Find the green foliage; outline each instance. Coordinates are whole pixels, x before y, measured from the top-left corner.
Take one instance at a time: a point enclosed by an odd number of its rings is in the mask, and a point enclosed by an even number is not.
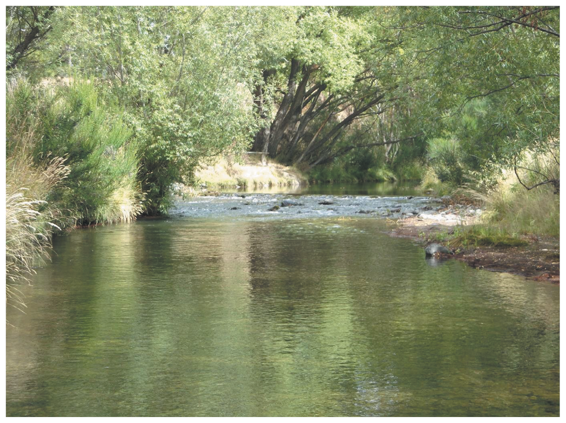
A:
[[[440,181],[453,183],[459,185],[464,181],[464,154],[458,142],[452,138],[448,139],[444,138],[436,138],[429,141],[428,146],[428,158]]]
[[[136,146],[129,141],[131,134],[122,122],[117,111],[107,104],[100,103],[95,88],[90,84],[82,82],[73,83],[69,86],[30,87],[28,83],[20,80],[12,85],[7,96],[8,125],[7,144],[8,155],[12,154],[17,145],[18,131],[33,133],[33,141],[26,145],[36,166],[41,166],[54,157],[64,158],[69,171],[65,179],[49,192],[45,200],[58,206],[70,218],[80,223],[107,222],[130,219],[138,213],[139,193],[136,181],[138,163]],[[120,189],[130,192],[122,204],[112,200]],[[132,212],[124,214],[124,209]]]
[[[308,179],[319,182],[349,182],[353,183],[362,182],[377,182],[394,181],[398,179],[385,162],[385,158],[382,150],[378,149],[361,149],[357,150],[353,150],[346,156],[337,158],[331,163],[327,165],[316,166],[310,170]]]
[[[352,176],[347,174],[342,166],[334,164],[329,164],[315,167],[311,169],[308,173],[308,179],[313,182],[320,183],[345,182],[350,182],[355,183],[359,181]]]
[[[44,47],[46,38],[53,27],[52,22],[53,15],[55,10],[55,6],[8,6],[6,9],[6,67],[7,73],[10,73],[18,68],[19,64],[31,55],[37,56],[41,47]],[[29,60],[26,65],[30,65]]]
[[[412,53],[411,58],[426,83],[422,88],[429,94],[418,98],[417,108],[437,114],[423,120],[429,138],[447,137],[445,130],[457,139],[468,154],[468,159],[474,170],[490,161],[499,165],[509,165],[525,150],[559,137],[559,35],[556,31],[559,27],[559,8],[536,6],[528,7],[467,7],[398,8],[400,25],[407,29],[401,32],[404,48]]]
[[[77,181],[80,171],[102,196],[86,203],[87,192],[80,194],[82,213],[90,219],[105,219],[100,213],[110,190],[105,179],[92,176],[105,166],[104,151],[124,165],[113,164],[108,173],[123,182],[126,168],[133,168],[145,197],[144,210],[151,214],[167,212],[171,183],[190,180],[197,163],[215,156],[244,151],[254,142],[254,151],[266,149],[281,162],[312,166],[325,165],[326,169],[312,170],[318,180],[378,180],[391,178],[392,173],[406,179],[424,175],[422,164],[427,156],[443,184],[460,184],[486,170],[514,164],[524,151],[544,153],[549,140],[559,140],[559,8],[550,6],[500,7],[212,7],[15,7],[7,8],[7,60],[10,73],[24,72],[35,84],[50,76],[91,80],[97,92],[96,102],[103,103],[131,133],[127,148],[116,147],[126,135],[114,132],[100,143],[113,147],[106,151],[88,143],[99,125],[108,125],[94,107],[88,93],[77,94],[81,100],[52,98],[51,112],[42,117],[47,136],[42,154],[56,151],[75,161],[69,179]],[[21,111],[34,97],[21,92]],[[64,141],[76,124],[80,126],[72,140]],[[38,34],[27,43],[27,34]]]
[[[242,151],[249,145],[255,121],[247,95],[250,80],[253,76],[253,48],[249,49],[257,18],[246,8],[166,7],[67,7],[60,11],[59,37],[50,47],[49,53],[58,75],[69,73],[67,55],[60,56],[62,50],[71,52],[72,70],[96,80],[105,100],[116,101],[124,112],[124,121],[133,133],[133,139],[140,152],[140,164],[138,178],[146,195],[145,210],[153,214],[166,211],[171,183],[189,178],[199,160],[231,151]]]
[[[396,176],[398,180],[405,181],[421,181],[425,175],[426,169],[420,160],[415,160],[399,165],[392,171]]]

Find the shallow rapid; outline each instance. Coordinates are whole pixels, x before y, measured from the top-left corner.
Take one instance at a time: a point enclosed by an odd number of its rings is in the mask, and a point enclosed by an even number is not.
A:
[[[271,219],[334,217],[360,217],[365,215],[375,217],[385,217],[393,219],[421,214],[432,214],[437,210],[441,208],[442,204],[438,199],[428,197],[400,196],[383,197],[379,196],[329,195],[302,195],[250,193],[246,194],[223,194],[215,196],[202,196],[176,202],[175,207],[170,210],[170,217],[234,217],[257,218],[262,220]]]

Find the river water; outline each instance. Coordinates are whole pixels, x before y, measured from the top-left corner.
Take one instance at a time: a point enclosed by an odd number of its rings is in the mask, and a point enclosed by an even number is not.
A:
[[[401,197],[396,193],[360,195],[342,191],[335,196],[321,191],[296,195],[244,193],[179,203],[168,218],[74,231],[71,235],[55,238],[53,261],[40,268],[30,287],[24,287],[27,307],[24,314],[8,306],[6,338],[7,416],[559,416],[559,287],[515,276],[472,269],[457,261],[426,262],[422,248],[407,240],[387,237],[383,216],[436,206],[430,199]],[[267,210],[289,198],[299,205]]]

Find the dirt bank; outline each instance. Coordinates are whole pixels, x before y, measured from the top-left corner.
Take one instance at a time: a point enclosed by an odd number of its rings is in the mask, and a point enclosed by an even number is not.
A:
[[[525,238],[528,244],[523,247],[511,247],[507,248],[495,247],[477,247],[469,248],[453,256],[453,258],[467,263],[473,267],[491,271],[511,273],[523,276],[533,280],[544,281],[558,284],[560,279],[560,261],[559,240],[554,238],[533,237]],[[390,225],[389,235],[396,237],[408,238],[424,245],[437,238],[438,234],[453,234],[456,225],[468,225],[474,223],[475,218],[464,218],[459,222],[455,220],[442,220],[439,213],[433,217],[416,216],[398,220]]]
[[[243,154],[241,158],[237,159],[233,157],[222,157],[212,163],[205,163],[201,164],[195,173],[195,178],[198,182],[199,186],[208,190],[244,187],[256,189],[266,189],[272,187],[289,187],[305,185],[307,181],[305,176],[300,173],[297,169],[281,165],[270,160],[262,161],[262,155],[254,153]]]

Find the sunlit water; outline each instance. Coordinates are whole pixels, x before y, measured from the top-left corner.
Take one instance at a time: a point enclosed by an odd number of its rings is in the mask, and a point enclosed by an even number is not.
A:
[[[39,270],[32,287],[26,287],[26,315],[8,307],[7,348],[7,416],[542,416],[559,414],[559,287],[513,276],[472,269],[459,262],[426,263],[423,250],[409,241],[387,237],[383,220],[374,217],[330,216],[302,218],[255,214],[233,216],[223,213],[207,217],[177,217],[76,231],[69,236],[56,238],[54,260]]]

